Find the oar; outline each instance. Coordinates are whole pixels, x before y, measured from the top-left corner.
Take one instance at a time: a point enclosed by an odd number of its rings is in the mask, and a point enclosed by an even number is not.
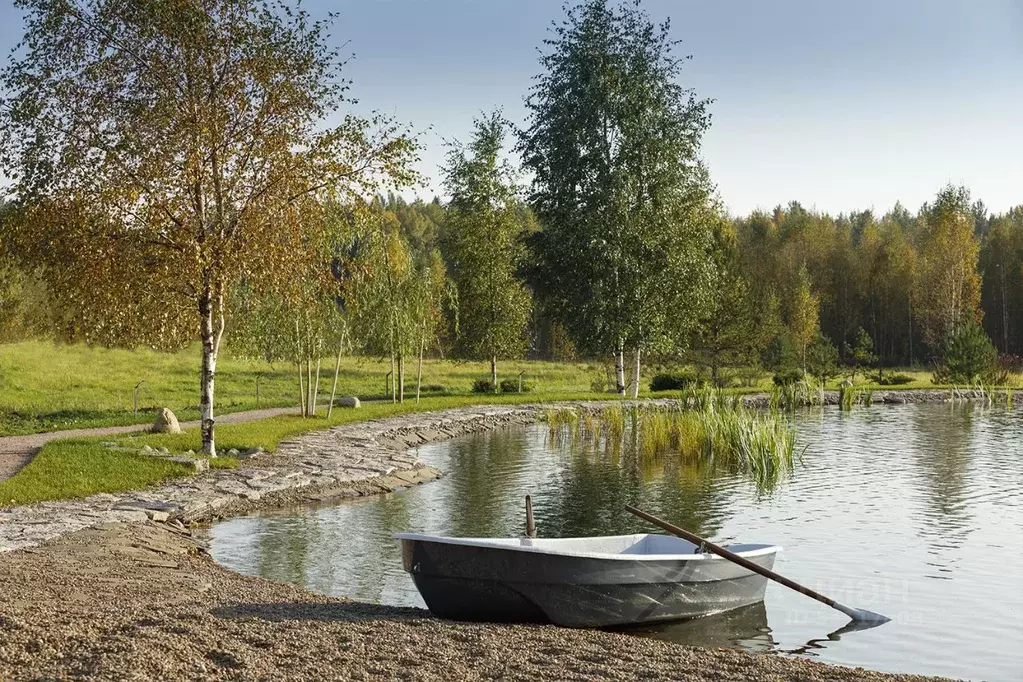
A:
[[[654,525],[697,545],[705,547],[709,551],[752,571],[823,603],[845,614],[856,621],[878,625],[890,621],[888,617],[867,610],[851,608],[742,557],[695,534],[666,522],[630,505],[626,505],[626,510]]]

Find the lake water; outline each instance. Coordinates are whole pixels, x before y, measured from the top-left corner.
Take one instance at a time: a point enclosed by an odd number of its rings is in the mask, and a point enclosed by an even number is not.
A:
[[[552,537],[653,531],[621,508],[628,502],[717,541],[773,542],[784,546],[775,569],[846,604],[883,613],[894,620],[871,630],[839,633],[847,617],[771,582],[763,605],[638,633],[690,644],[734,647],[896,672],[911,672],[990,680],[1023,680],[1023,410],[930,404],[805,412],[792,418],[803,460],[772,490],[765,492],[740,476],[674,463],[670,457],[652,460],[600,452],[579,444],[552,445],[543,425],[502,430],[420,447],[419,458],[445,471],[445,478],[400,493],[326,506],[228,520],[210,528],[213,558],[238,572],[298,584],[321,593],[395,605],[424,606],[402,565],[392,532],[409,531],[460,536],[521,536],[524,526],[523,495],[532,494],[539,534]]]

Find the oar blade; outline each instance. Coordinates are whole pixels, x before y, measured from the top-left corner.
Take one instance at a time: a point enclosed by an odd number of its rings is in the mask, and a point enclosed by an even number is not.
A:
[[[852,608],[842,605],[835,606],[841,606],[840,610],[851,618],[856,622],[870,625],[871,626],[884,624],[892,620],[888,617],[868,610]]]

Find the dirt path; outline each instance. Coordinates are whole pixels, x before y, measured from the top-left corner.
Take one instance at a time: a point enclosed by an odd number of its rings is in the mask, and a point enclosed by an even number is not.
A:
[[[65,430],[16,436],[0,437],[0,482],[9,478],[30,462],[32,458],[44,444],[57,439],[96,436],[116,435],[144,431],[150,428],[150,423],[142,424]],[[216,423],[221,424],[243,423],[281,415],[298,413],[295,407],[271,408],[238,412],[217,416]],[[181,422],[181,428],[200,427],[200,420]]]

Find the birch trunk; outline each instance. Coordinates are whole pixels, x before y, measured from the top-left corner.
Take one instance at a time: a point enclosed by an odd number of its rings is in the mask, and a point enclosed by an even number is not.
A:
[[[296,316],[295,323],[296,361],[297,372],[299,383],[299,395],[301,416],[306,417],[308,413],[306,398],[307,398],[303,377],[302,359],[303,351],[302,353],[301,339],[298,319]]]
[[[330,401],[327,412],[327,418],[329,419],[331,415],[333,406],[335,402],[336,392],[343,349],[343,343],[339,345],[334,375],[331,392]]]
[[[223,295],[221,291],[214,292],[214,286],[207,282],[199,301],[201,344],[200,402],[202,453],[212,458],[216,456],[214,425],[214,396],[216,367],[220,344],[224,328]],[[214,325],[215,315],[217,319],[216,329]]]
[[[626,395],[625,375],[624,364],[624,344],[620,341],[614,353],[615,372],[616,390],[616,394],[622,397]]]
[[[420,400],[422,377],[423,359],[425,343],[425,337],[421,341],[419,352],[417,372],[416,395],[416,403],[418,404]]]
[[[404,371],[405,359],[403,353],[398,353],[398,402],[403,404],[404,398]]]
[[[639,395],[641,360],[641,350],[638,345],[635,350],[634,363],[634,381],[632,385],[632,399],[638,399]]]
[[[306,389],[307,395],[306,400],[308,408],[308,416],[315,416],[313,409],[312,390],[312,358],[307,356],[305,363],[306,367]]]
[[[318,392],[321,362],[319,356],[316,361],[315,380],[312,399],[312,413],[315,417],[317,412]]]
[[[497,356],[492,356],[490,364],[491,374],[491,381],[493,390],[496,394],[498,392],[497,373]]]
[[[391,359],[391,369],[390,374],[392,403],[397,402],[396,389],[395,358],[394,354],[392,351],[390,361]]]

